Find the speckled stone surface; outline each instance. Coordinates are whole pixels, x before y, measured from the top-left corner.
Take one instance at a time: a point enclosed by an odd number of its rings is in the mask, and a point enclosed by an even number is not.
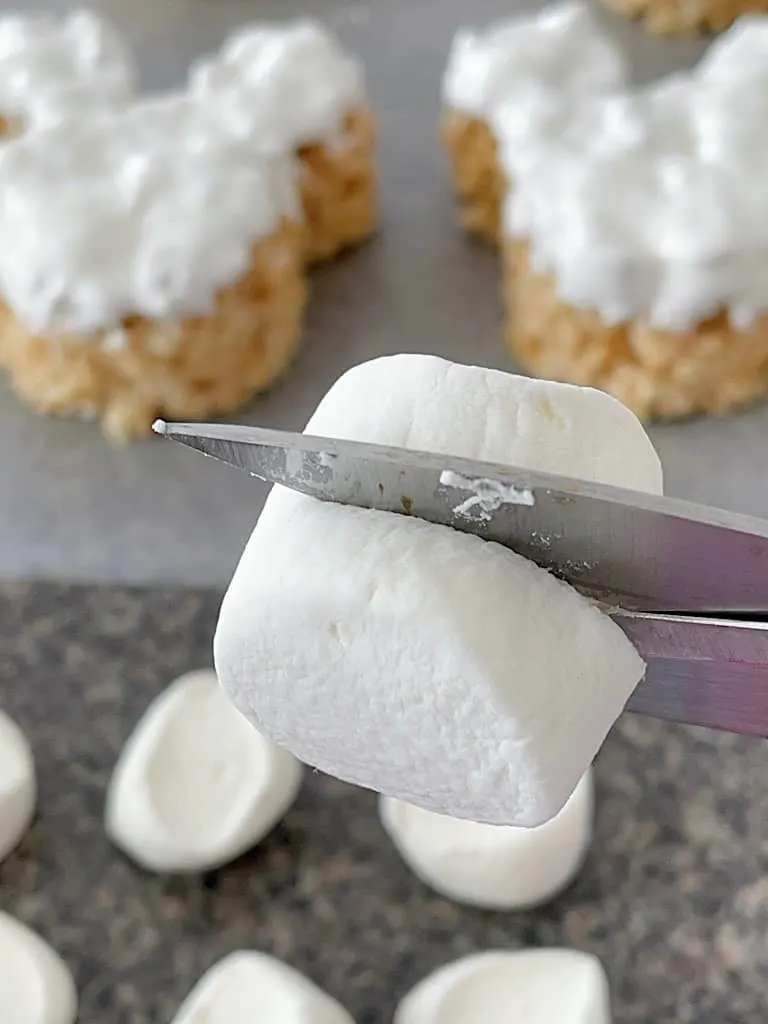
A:
[[[284,822],[259,848],[216,874],[180,879],[158,878],[139,871],[109,845],[102,828],[103,794],[119,748],[151,697],[178,672],[207,664],[219,597],[214,592],[150,591],[0,584],[0,703],[30,735],[40,776],[38,819],[18,851],[0,867],[0,906],[32,925],[60,951],[75,973],[81,996],[81,1024],[164,1024],[201,972],[226,952],[245,946],[271,952],[300,968],[344,1003],[360,1024],[389,1023],[397,999],[428,971],[457,956],[482,948],[564,943],[600,954],[612,981],[616,1024],[764,1024],[768,1018],[768,744],[628,718],[614,731],[598,761],[597,835],[588,863],[573,888],[544,910],[521,914],[471,912],[434,895],[412,877],[382,833],[372,795],[313,774]]]

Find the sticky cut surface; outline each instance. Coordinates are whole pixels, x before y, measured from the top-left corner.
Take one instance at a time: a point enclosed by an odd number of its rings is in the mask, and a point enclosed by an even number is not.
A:
[[[468,956],[437,970],[412,989],[397,1008],[393,1024],[473,1024],[477,1021],[505,1021],[529,1024],[610,1024],[611,1019],[607,978],[599,961],[588,953],[562,948],[544,948],[512,951],[491,951]]]
[[[379,798],[379,814],[383,827],[408,866],[422,881],[447,897],[466,904],[500,910],[522,909],[542,904],[564,889],[573,879],[581,867],[592,837],[593,819],[593,786],[590,769],[583,777],[561,812],[539,828],[519,828],[480,824],[439,815],[403,802],[383,797]]]

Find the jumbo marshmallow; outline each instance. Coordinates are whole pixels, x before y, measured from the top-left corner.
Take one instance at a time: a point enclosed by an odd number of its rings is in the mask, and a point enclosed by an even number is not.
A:
[[[306,762],[337,777],[439,813],[491,824],[539,826],[561,811],[644,672],[644,664],[621,630],[589,601],[536,565],[495,543],[409,517],[325,503],[276,487],[269,497],[225,597],[215,639],[215,659],[220,681],[235,704],[257,728]],[[659,494],[663,481],[658,457],[635,415],[603,393],[454,364],[430,356],[403,355],[370,361],[349,371],[330,389],[306,427],[308,433],[432,451],[552,472]]]

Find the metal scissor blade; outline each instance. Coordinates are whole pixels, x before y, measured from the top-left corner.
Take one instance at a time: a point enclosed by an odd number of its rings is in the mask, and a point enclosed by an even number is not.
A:
[[[249,427],[205,424],[164,424],[159,433],[265,479],[323,500],[415,516],[501,543],[552,571],[584,593],[628,610],[697,613],[764,612],[768,607],[768,522],[689,503],[532,471],[454,457]]]
[[[646,675],[629,700],[626,709],[646,715],[682,723],[710,727],[742,734],[768,737],[768,623],[751,621],[741,622],[692,617],[618,612],[613,617],[647,663]]]

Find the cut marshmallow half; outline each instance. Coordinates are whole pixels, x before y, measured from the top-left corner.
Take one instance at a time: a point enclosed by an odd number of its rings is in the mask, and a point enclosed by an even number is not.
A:
[[[590,954],[562,948],[513,951],[493,951],[472,955],[440,968],[417,985],[400,1003],[395,1013],[394,1024],[477,1024],[481,1022],[519,1022],[523,1024],[610,1024],[611,1016],[608,983],[600,962]]]
[[[302,766],[292,755],[258,733],[227,700],[213,671],[201,670],[180,677],[152,702],[122,751],[109,786],[105,815],[107,832],[115,843],[144,868],[164,872],[192,872],[217,868],[254,846],[278,823],[297,796],[302,776]]]
[[[563,809],[546,824],[530,829],[484,824],[448,817],[390,798],[380,797],[379,808],[382,824],[404,861],[419,878],[438,892],[456,901],[488,909],[507,910],[527,908],[546,902],[565,888],[573,879],[582,865],[591,841],[593,825],[593,781],[590,769],[583,777]]]
[[[4,1024],[74,1024],[77,1013],[77,994],[71,973],[59,955],[38,935],[13,917],[0,911],[0,1021]]]
[[[229,955],[207,971],[192,990],[170,1024],[253,1024],[257,1021],[267,1024],[355,1024],[343,1007],[302,974],[275,958],[254,951],[238,951]]]
[[[274,487],[225,596],[215,640],[215,657],[221,683],[239,709],[262,731],[326,773],[439,813],[491,824],[538,826],[561,811],[644,672],[643,661],[614,622],[578,593],[531,562],[492,542],[409,517],[325,503]],[[455,364],[430,356],[406,355],[377,359],[350,370],[331,388],[307,426],[307,432],[493,461],[650,491],[661,491],[661,465],[646,434],[633,414],[604,393]]]
[[[35,766],[30,746],[23,732],[8,715],[0,710],[0,862],[17,846],[29,827],[35,812],[37,790]]]

